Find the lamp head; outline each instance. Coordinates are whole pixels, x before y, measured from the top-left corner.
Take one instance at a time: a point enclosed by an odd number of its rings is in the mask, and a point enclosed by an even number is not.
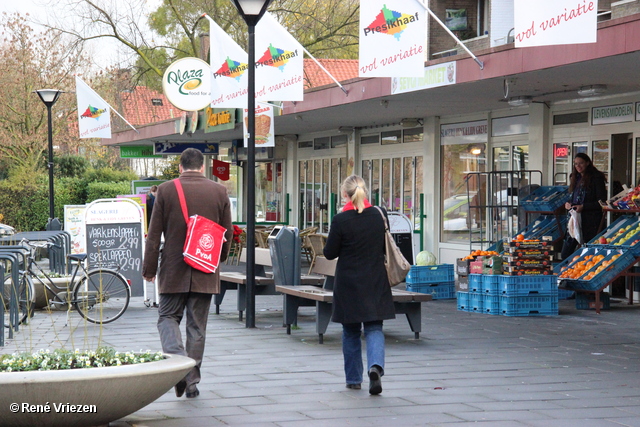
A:
[[[259,21],[266,11],[268,7],[272,0],[232,0],[237,9],[240,14],[247,24],[255,26]]]
[[[598,84],[593,84],[595,85],[583,86],[579,88],[578,93],[581,96],[586,97],[599,95],[607,91],[607,87],[606,85]]]
[[[532,100],[532,96],[515,96],[508,99],[508,104],[513,107],[515,107],[527,105],[531,104]]]
[[[41,89],[35,91],[46,106],[49,107],[53,106],[59,97],[62,91],[55,89]]]

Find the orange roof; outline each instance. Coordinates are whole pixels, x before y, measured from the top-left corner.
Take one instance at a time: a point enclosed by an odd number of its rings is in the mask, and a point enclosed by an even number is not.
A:
[[[122,114],[132,125],[137,126],[161,121],[180,116],[182,111],[173,106],[162,93],[143,86],[136,86],[133,91],[121,92]]]
[[[358,77],[358,60],[334,59],[318,59],[324,68],[340,82]],[[316,63],[312,58],[304,58],[304,71],[305,89],[313,88],[321,86],[335,84],[335,83]]]

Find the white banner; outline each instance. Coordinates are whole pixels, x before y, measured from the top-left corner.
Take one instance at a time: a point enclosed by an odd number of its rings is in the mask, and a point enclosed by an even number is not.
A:
[[[164,93],[168,100],[177,108],[186,111],[197,111],[208,106],[211,99],[211,77],[210,66],[204,61],[198,58],[192,57],[187,57],[178,60],[169,65],[165,71],[162,83]]]
[[[581,1],[571,0],[515,0],[514,6],[515,48],[537,46],[588,43],[595,43],[597,39],[597,0],[590,1],[586,0]]]
[[[247,104],[248,82],[248,55],[232,38],[209,17],[207,16],[210,23],[210,61],[212,77],[211,88],[212,97],[211,108],[246,108]]]
[[[78,77],[76,77],[76,87],[79,134],[79,138],[111,138],[110,108],[108,103],[104,100],[83,81]]]
[[[274,126],[274,109],[272,105],[264,103],[256,103],[255,114],[255,147],[275,147]],[[248,109],[244,107],[243,114],[244,146],[247,148],[249,135],[248,128]]]
[[[424,66],[425,60],[423,47],[426,37],[427,14],[424,7],[415,0],[369,0],[360,2],[359,61],[359,77],[422,77],[424,73]]]
[[[302,101],[304,96],[303,63],[303,49],[299,42],[269,13],[265,13],[257,25],[255,37],[256,71],[256,98],[265,101]]]
[[[421,90],[454,84],[456,83],[456,62],[449,62],[426,67],[424,69],[424,75],[418,78],[412,77],[395,77],[391,79],[391,94],[397,94]]]

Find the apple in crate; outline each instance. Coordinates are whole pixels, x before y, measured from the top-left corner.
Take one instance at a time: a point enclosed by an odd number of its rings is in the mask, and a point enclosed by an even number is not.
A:
[[[602,244],[607,244],[608,242],[606,237],[602,236],[599,239],[599,243]]]

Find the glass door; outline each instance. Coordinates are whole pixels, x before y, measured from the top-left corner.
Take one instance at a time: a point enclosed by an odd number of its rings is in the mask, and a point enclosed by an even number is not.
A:
[[[299,214],[298,227],[301,229],[309,227],[318,227],[318,233],[328,233],[331,195],[333,193],[338,195],[338,201],[340,197],[340,187],[346,176],[346,158],[323,158],[325,159],[304,160],[299,162]]]

